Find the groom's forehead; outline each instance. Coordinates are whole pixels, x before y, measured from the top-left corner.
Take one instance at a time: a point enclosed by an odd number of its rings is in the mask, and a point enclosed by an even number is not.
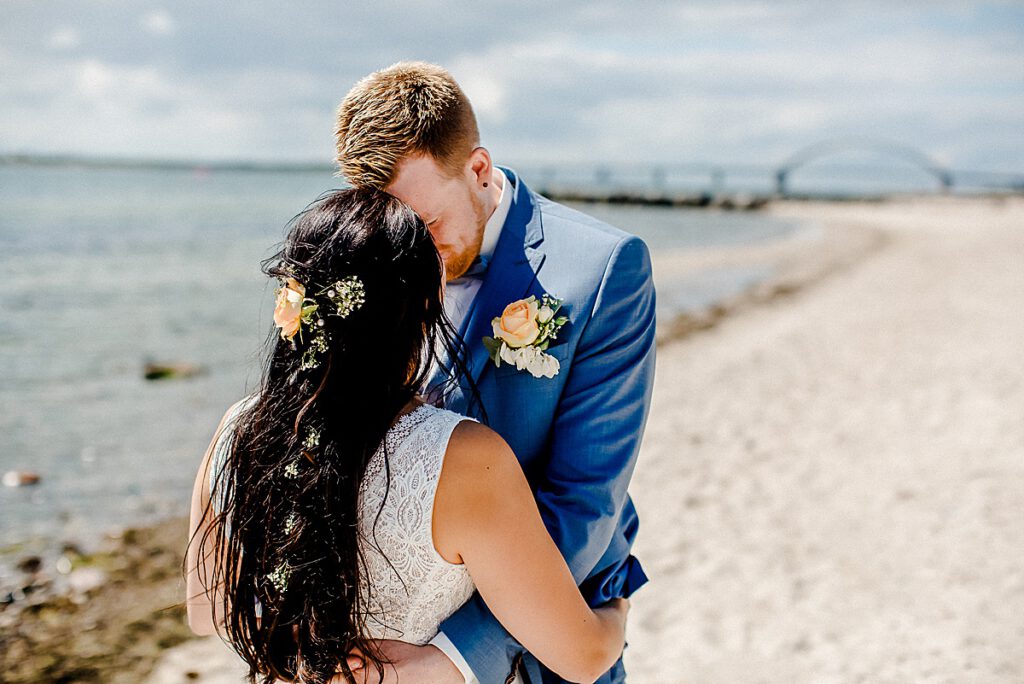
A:
[[[446,205],[447,195],[451,192],[452,179],[446,176],[434,159],[427,155],[420,155],[403,159],[397,166],[394,179],[386,189],[391,194],[408,203],[426,221],[434,220]]]

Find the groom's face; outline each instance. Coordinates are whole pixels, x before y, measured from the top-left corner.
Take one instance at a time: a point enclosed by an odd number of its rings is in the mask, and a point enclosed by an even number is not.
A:
[[[444,261],[447,281],[462,276],[480,251],[486,217],[484,201],[474,173],[468,160],[464,173],[452,178],[430,155],[418,155],[404,159],[399,163],[395,178],[385,190],[410,205],[425,222]]]

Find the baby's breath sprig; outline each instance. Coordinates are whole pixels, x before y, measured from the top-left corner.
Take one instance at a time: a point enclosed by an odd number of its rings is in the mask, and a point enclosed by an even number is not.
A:
[[[309,346],[303,353],[301,361],[301,370],[308,370],[319,366],[319,362],[318,355],[328,350],[328,342],[326,333],[320,330],[312,339]],[[317,324],[322,324],[323,320],[319,319]]]
[[[291,535],[294,529],[297,524],[298,519],[296,513],[293,511],[288,514],[288,515],[285,521],[284,526],[284,531],[286,535]]]
[[[320,432],[317,428],[309,427],[305,438],[302,444],[308,449],[312,449],[320,445]]]
[[[359,276],[351,275],[337,281],[331,286],[321,291],[334,305],[335,310],[334,315],[344,318],[360,308],[365,302],[365,287]]]
[[[267,576],[268,581],[272,584],[279,593],[283,593],[287,587],[291,573],[291,569],[286,562],[283,562],[273,571]]]
[[[542,297],[537,319],[539,330],[539,334],[535,344],[542,350],[546,350],[552,340],[556,339],[559,329],[568,321],[568,317],[557,315],[562,304],[562,300],[545,293]]]

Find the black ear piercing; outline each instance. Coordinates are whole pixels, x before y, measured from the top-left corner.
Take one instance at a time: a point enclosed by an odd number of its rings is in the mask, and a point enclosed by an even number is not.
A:
[[[484,188],[488,187],[488,183],[486,182],[484,182],[483,185]]]

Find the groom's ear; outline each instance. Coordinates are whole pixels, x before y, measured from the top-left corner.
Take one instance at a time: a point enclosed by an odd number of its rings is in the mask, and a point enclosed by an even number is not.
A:
[[[488,151],[484,147],[478,146],[471,151],[467,164],[467,174],[471,182],[477,190],[481,190],[487,186],[491,179],[493,166],[491,158]]]

